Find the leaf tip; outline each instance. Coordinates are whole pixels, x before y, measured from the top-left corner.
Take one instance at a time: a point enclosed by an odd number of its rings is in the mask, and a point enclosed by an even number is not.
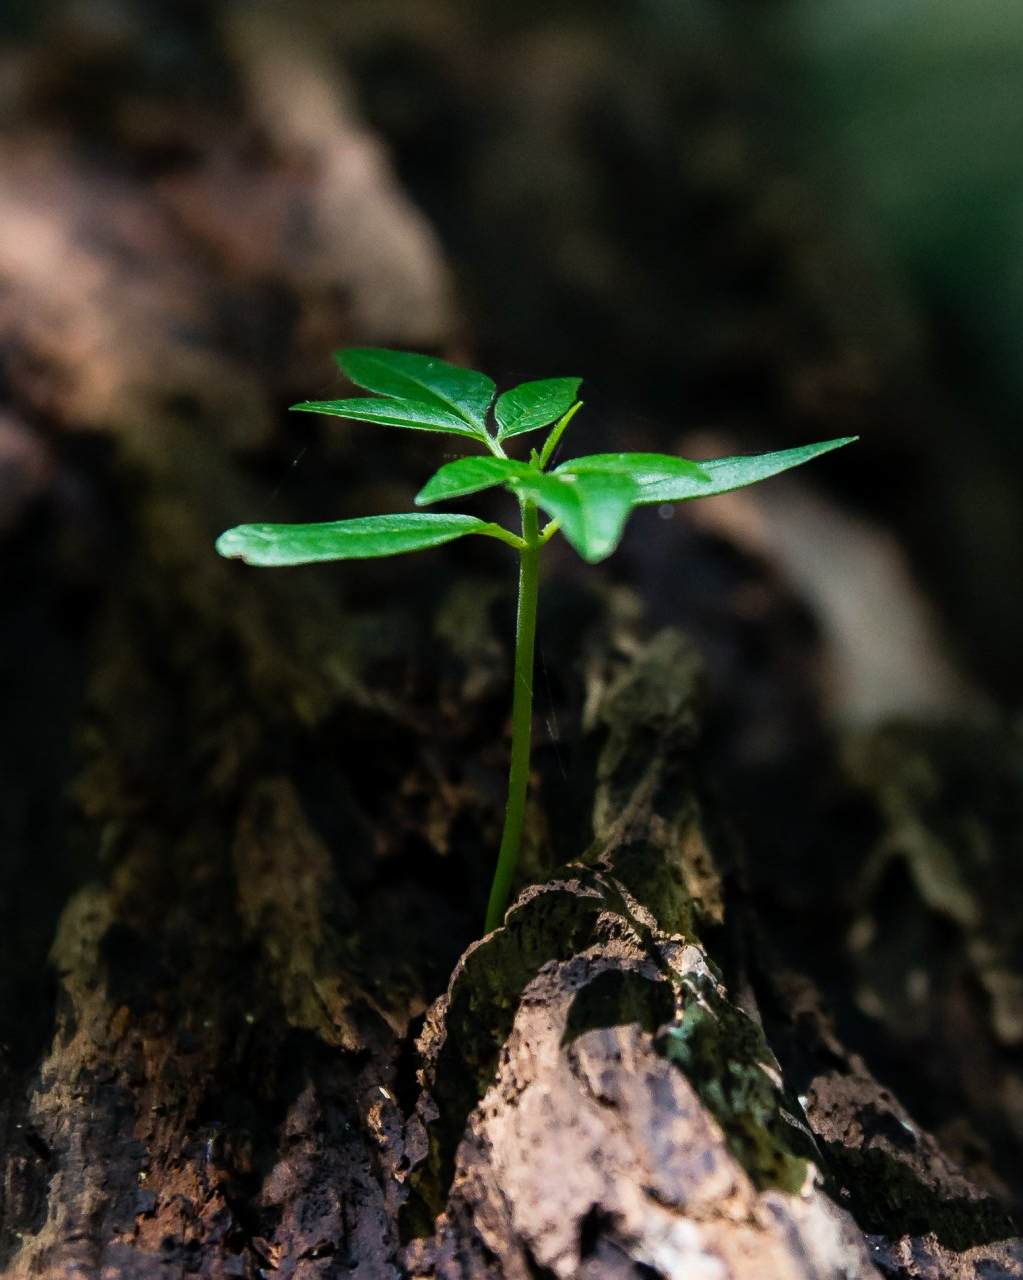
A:
[[[353,355],[357,361],[360,356],[377,354],[375,349],[363,347],[349,347],[335,350],[332,354],[332,358],[336,365],[347,375],[346,365]]]
[[[218,554],[225,558],[242,558],[244,554],[244,540],[239,526],[223,532],[217,539],[215,543],[215,548]]]

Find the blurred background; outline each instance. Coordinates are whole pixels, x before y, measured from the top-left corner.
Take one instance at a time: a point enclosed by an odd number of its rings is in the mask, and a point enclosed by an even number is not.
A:
[[[254,484],[262,510],[235,518],[331,518],[401,508],[438,461],[427,444],[285,414],[290,402],[344,393],[329,352],[342,345],[405,346],[483,368],[505,385],[534,376],[583,376],[586,407],[573,429],[579,452],[646,448],[706,457],[858,434],[861,442],[759,490],[634,518],[620,553],[598,572],[552,554],[549,653],[572,659],[560,635],[601,592],[616,592],[649,626],[680,625],[700,642],[707,669],[706,773],[748,854],[740,882],[776,946],[825,988],[845,1034],[920,1118],[996,1191],[1018,1197],[1023,1121],[1023,720],[1023,444],[1023,10],[1012,0],[969,6],[949,0],[414,0],[289,0],[5,0],[0,18],[0,762],[3,781],[0,998],[31,1022],[11,956],[42,962],[61,895],[83,875],[56,796],[70,785],[95,624],[131,537],[131,467],[154,470],[158,429],[185,420]],[[350,578],[351,606],[370,610],[389,589],[431,608],[419,566]],[[545,798],[556,811],[560,761],[543,742],[537,756]],[[197,483],[195,521],[225,517]],[[571,678],[555,673],[550,699],[570,701]],[[472,573],[497,573],[475,550]]]

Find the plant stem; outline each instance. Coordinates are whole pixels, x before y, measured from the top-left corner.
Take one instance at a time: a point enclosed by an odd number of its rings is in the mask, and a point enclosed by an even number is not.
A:
[[[520,551],[520,567],[514,669],[511,758],[504,828],[487,910],[485,929],[487,933],[502,925],[518,860],[523,829],[529,772],[532,718],[533,668],[538,595],[540,542],[536,505],[528,499],[521,499],[523,547]]]

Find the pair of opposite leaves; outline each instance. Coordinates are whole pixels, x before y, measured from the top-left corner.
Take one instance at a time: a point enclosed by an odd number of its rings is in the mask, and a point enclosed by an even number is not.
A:
[[[695,462],[669,455],[638,453],[600,454],[574,458],[546,471],[552,447],[578,407],[579,378],[562,378],[525,382],[495,399],[496,385],[486,376],[425,355],[361,348],[337,352],[335,358],[348,380],[375,395],[297,404],[295,409],[390,426],[460,435],[485,446],[489,455],[469,455],[443,465],[415,497],[417,507],[502,486],[546,512],[585,561],[598,562],[616,550],[630,512],[639,505],[668,503],[723,493],[768,478],[856,439],[848,437],[767,454]],[[521,547],[521,540],[500,525],[468,515],[418,512],[366,517],[318,524],[249,524],[226,531],[216,543],[219,553],[256,565],[273,566],[390,555],[439,545],[471,533],[494,537]],[[502,443],[516,436],[546,427],[553,427],[543,450],[524,463],[507,457]],[[492,410],[495,427],[487,425]]]

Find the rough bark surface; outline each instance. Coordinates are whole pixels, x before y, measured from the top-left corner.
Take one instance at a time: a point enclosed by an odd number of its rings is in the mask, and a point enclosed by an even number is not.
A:
[[[218,5],[215,32],[198,39],[205,89],[175,97],[173,75],[152,93],[141,12],[112,5],[107,24],[56,6],[77,37],[13,56],[0,149],[0,587],[5,603],[0,672],[0,1274],[5,1278],[320,1277],[758,1280],[1023,1277],[1023,1246],[1010,1212],[1020,1196],[1020,912],[999,912],[1014,887],[1011,852],[1022,812],[1018,733],[985,725],[951,739],[908,726],[865,735],[850,750],[846,782],[869,823],[820,827],[860,846],[860,876],[782,867],[776,896],[756,892],[766,873],[744,864],[728,802],[704,783],[702,659],[678,629],[649,626],[630,590],[582,583],[554,551],[545,663],[562,746],[539,739],[525,859],[530,881],[500,930],[475,943],[501,817],[514,565],[493,548],[369,566],[263,574],[217,560],[212,541],[228,524],[261,516],[327,518],[403,507],[433,455],[423,446],[301,424],[280,432],[280,408],[326,382],[324,352],[351,339],[460,353],[455,291],[433,230],[402,190],[326,50],[274,6]],[[741,683],[742,735],[758,714],[804,723],[820,647],[801,630],[804,608],[742,542],[667,531],[637,577],[671,601],[681,551],[715,583],[714,609],[747,618],[791,663],[780,680]],[[935,1137],[878,1076],[828,1014],[843,995],[898,1054],[939,1043],[949,1058],[920,1068],[938,1098]],[[800,909],[841,940],[842,981],[801,973],[786,943]],[[75,135],[82,92],[97,94],[95,132]],[[601,53],[596,35],[571,64],[577,87]],[[940,978],[919,977],[919,955],[948,959]],[[372,31],[389,8],[344,11]],[[533,48],[531,68],[566,51],[557,41]],[[751,631],[736,624],[723,647],[741,650]],[[980,782],[998,787],[997,825]]]

